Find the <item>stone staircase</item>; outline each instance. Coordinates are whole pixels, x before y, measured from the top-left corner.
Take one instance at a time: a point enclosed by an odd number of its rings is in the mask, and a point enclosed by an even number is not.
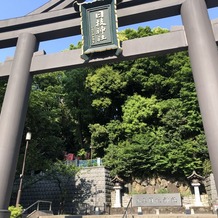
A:
[[[109,214],[91,215],[52,215],[54,216],[49,215],[45,215],[37,217],[38,218],[188,218],[186,217],[193,218],[218,218],[218,213],[215,212],[211,210],[211,208],[202,207],[198,207],[187,209],[183,207],[168,207],[156,209],[152,207],[145,207],[141,210],[141,214],[138,213],[138,209],[137,207],[133,207],[127,209],[127,212],[125,208],[111,208],[110,212]]]
[[[48,201],[39,200],[37,201],[25,209],[23,210],[22,214],[22,218],[39,218],[41,216],[50,216],[50,218],[53,214],[53,211],[51,209],[52,202]],[[41,208],[40,210],[40,206],[46,206],[41,204],[46,204],[48,209],[43,209]]]
[[[48,216],[52,217],[53,216],[53,212],[49,210],[44,211],[40,210],[34,210],[33,212],[27,215],[25,215],[21,218],[25,218],[23,217],[28,218],[36,218]]]
[[[129,215],[125,218],[188,218],[217,218],[217,214],[146,214],[142,215]],[[121,218],[124,216],[122,215],[83,215],[54,215],[52,216],[39,216],[39,218]]]

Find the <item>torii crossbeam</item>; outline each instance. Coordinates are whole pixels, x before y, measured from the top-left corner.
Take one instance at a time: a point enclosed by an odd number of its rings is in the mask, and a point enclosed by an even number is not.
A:
[[[118,22],[119,26],[123,26],[181,14],[183,22],[184,28],[179,28],[166,34],[131,40],[123,42],[122,48],[123,52],[121,56],[101,57],[86,62],[80,58],[81,50],[68,51],[50,55],[46,55],[42,52],[36,52],[38,44],[42,41],[81,34],[80,33],[80,22],[79,13],[75,11],[73,5],[76,0],[51,0],[45,5],[24,17],[0,21],[0,48],[10,47],[16,45],[16,51],[13,60],[6,61],[0,65],[0,77],[9,77],[7,88],[5,95],[0,118],[0,218],[9,218],[10,216],[8,209],[15,173],[27,108],[29,95],[31,87],[32,76],[39,73],[55,71],[75,67],[86,67],[95,64],[132,59],[135,58],[168,53],[188,49],[200,107],[211,161],[216,184],[218,191],[218,160],[217,156],[218,150],[218,136],[217,132],[218,126],[218,100],[217,96],[218,90],[218,53],[216,44],[218,41],[218,20],[213,21],[212,26],[208,16],[207,8],[218,7],[218,0],[123,0],[118,6]]]

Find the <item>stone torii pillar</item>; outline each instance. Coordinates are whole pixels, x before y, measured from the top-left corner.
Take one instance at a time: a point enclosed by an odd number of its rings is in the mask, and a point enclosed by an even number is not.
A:
[[[35,36],[29,33],[22,33],[18,39],[15,55],[13,63],[8,82],[7,88],[4,99],[1,112],[0,121],[0,139],[1,137],[0,146],[0,199],[0,218],[10,218],[10,212],[8,211],[8,207],[10,200],[14,179],[20,147],[22,136],[26,115],[28,105],[28,101],[31,88],[32,80],[32,76],[29,72],[33,54],[36,49],[38,43]]]
[[[208,14],[207,8],[205,0],[186,0],[181,7],[181,14],[183,22],[188,43],[188,48],[192,69],[194,79],[203,122],[210,157],[212,165],[212,168],[216,182],[218,181],[218,160],[217,156],[218,152],[218,136],[217,132],[218,128],[218,61],[218,52],[216,43],[211,24]],[[218,184],[216,183],[216,187],[218,191]]]

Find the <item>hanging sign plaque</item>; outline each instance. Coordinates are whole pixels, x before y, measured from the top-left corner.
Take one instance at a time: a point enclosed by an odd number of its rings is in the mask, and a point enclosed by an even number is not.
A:
[[[114,50],[116,55],[120,55],[121,51],[117,34],[118,29],[117,24],[116,4],[116,0],[99,0],[89,3],[84,3],[80,5],[80,10],[82,21],[81,27],[82,32],[83,44],[83,53],[81,57],[86,60],[88,60],[91,54],[96,53]]]

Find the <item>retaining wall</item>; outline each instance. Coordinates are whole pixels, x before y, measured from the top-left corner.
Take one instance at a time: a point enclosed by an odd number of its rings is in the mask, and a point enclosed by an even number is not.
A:
[[[33,182],[28,185],[24,183],[21,197],[20,204],[25,208],[26,208],[38,200],[52,201],[52,209],[55,214],[63,213],[74,214],[90,214],[94,213],[95,206],[102,210],[106,210],[108,205],[110,205],[110,193],[112,189],[111,181],[108,170],[101,166],[94,167],[86,167],[81,169],[74,178],[69,178],[65,181],[61,177],[62,183],[57,180],[46,178],[42,176],[38,176],[38,181],[37,176],[33,176],[32,181]],[[18,186],[19,181],[15,181],[14,188],[11,200],[11,204],[15,205]],[[48,204],[42,203],[39,209],[48,209]],[[31,181],[31,177],[25,177],[24,181],[26,180]]]

